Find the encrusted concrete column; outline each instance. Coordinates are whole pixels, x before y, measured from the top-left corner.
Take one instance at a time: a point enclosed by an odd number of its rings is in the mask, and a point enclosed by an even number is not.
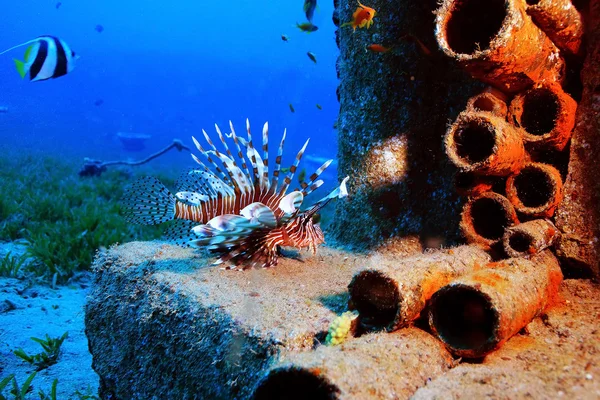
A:
[[[453,168],[449,166],[442,143],[448,121],[453,120],[481,85],[456,68],[438,49],[434,35],[434,11],[437,7],[437,0],[413,1],[382,1],[362,2],[378,11],[371,29],[353,29],[348,26],[338,28],[336,38],[340,51],[337,67],[340,84],[338,91],[340,110],[338,122],[340,176],[349,175],[349,200],[337,204],[336,216],[331,228],[332,238],[357,249],[380,245],[391,237],[402,243],[406,253],[417,250],[419,241],[426,245],[453,241],[456,237],[461,204],[452,187]],[[335,25],[350,21],[357,6],[356,0],[336,0]],[[365,48],[371,44],[380,44],[394,49],[386,53],[373,53]]]
[[[600,156],[600,0],[591,0],[586,32],[588,45],[586,59],[581,74],[583,89],[582,97],[577,109],[575,127],[572,135],[568,174],[564,186],[564,200],[557,210],[556,225],[563,233],[557,247],[557,254],[573,276],[600,278],[600,170],[598,164]]]

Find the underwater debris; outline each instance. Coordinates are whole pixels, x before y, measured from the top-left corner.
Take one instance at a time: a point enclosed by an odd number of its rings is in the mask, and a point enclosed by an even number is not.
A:
[[[482,249],[475,246],[461,246],[456,248],[408,257],[386,260],[382,257],[374,257],[369,266],[355,274],[348,287],[350,295],[349,306],[359,312],[361,325],[367,330],[381,330],[393,331],[407,326],[417,319],[434,293],[454,279],[490,262],[492,258]]]
[[[425,380],[439,376],[452,367],[452,359],[441,343],[429,334],[417,328],[409,328],[393,333],[382,333],[368,334],[348,341],[339,346],[320,346],[314,351],[294,354],[272,367],[259,382],[252,398],[256,400],[279,399],[358,399],[409,398]]]
[[[509,121],[522,128],[521,133],[526,146],[536,149],[552,148],[560,151],[564,149],[570,139],[575,122],[575,116],[577,104],[569,95],[565,93],[558,83],[542,84],[515,96],[510,105],[509,112]]]
[[[4,54],[14,49],[24,46],[29,45],[25,52],[24,61],[13,59],[17,70],[22,79],[29,73],[29,78],[32,82],[58,78],[72,72],[79,57],[64,40],[58,38],[53,36],[41,36],[39,37],[12,47],[1,52],[0,55]]]
[[[202,168],[190,171],[179,180],[177,195],[171,194],[165,186],[154,178],[142,178],[133,185],[123,199],[126,217],[130,222],[151,225],[173,220],[181,222],[172,226],[167,236],[178,244],[186,246],[204,247],[221,255],[216,264],[230,262],[245,269],[256,266],[268,268],[277,264],[279,246],[307,248],[316,253],[316,247],[324,242],[323,232],[313,219],[318,212],[333,199],[347,196],[346,183],[348,177],[344,178],[339,187],[304,211],[299,209],[305,197],[324,183],[317,178],[334,160],[327,160],[309,177],[309,181],[300,183],[302,189],[286,193],[309,141],[300,149],[283,183],[279,186],[279,176],[286,131],[280,142],[272,178],[269,178],[268,153],[268,123],[262,127],[262,158],[253,143],[248,119],[246,121],[247,139],[237,136],[230,121],[231,132],[226,138],[231,138],[237,150],[238,161],[231,152],[225,138],[215,123],[215,127],[226,154],[217,150],[207,133],[203,130],[204,138],[212,150],[205,150],[196,139],[192,138],[197,148],[215,172],[211,171],[199,158],[192,154],[193,158]],[[182,193],[195,192],[200,200],[196,203],[188,203]],[[247,160],[252,168],[248,169]]]
[[[562,189],[563,185],[561,176],[558,170],[554,167],[548,164],[540,163],[528,163],[521,171],[509,177],[506,183],[506,195],[517,211],[529,217],[552,217],[556,209],[563,199]]]
[[[461,215],[460,228],[463,235],[469,243],[476,244],[487,250],[501,242],[506,228],[515,225],[519,222],[515,209],[509,200],[505,197],[499,194],[492,192],[486,192],[474,198],[472,198],[465,204]]]
[[[151,135],[138,133],[128,132],[117,132],[116,136],[121,143],[124,150],[133,152],[140,151],[145,149],[145,142],[150,139],[151,139]]]
[[[444,0],[436,13],[436,37],[441,50],[475,78],[487,83],[507,93],[514,93],[530,87],[537,82],[552,82],[561,80],[564,67],[564,62],[555,45],[531,20],[525,13],[525,2],[520,0],[491,0],[483,2],[479,0]]]
[[[524,257],[533,255],[538,253],[553,245],[556,240],[560,237],[560,233],[551,221],[546,219],[538,219],[529,221],[507,228],[503,237],[503,246],[505,251],[509,257]]]
[[[462,112],[448,130],[444,140],[446,152],[451,162],[463,171],[496,176],[505,176],[518,171],[522,168],[525,161],[525,150],[519,129],[512,126],[503,119],[487,112],[475,112],[466,110]]]
[[[555,302],[563,277],[558,261],[550,251],[546,250],[529,259],[521,258],[513,258],[489,264],[484,268],[458,278],[432,295],[429,312],[429,321],[432,330],[454,355],[467,358],[477,358],[482,357],[496,349],[527,325],[534,318],[541,315],[547,307]]]
[[[189,147],[185,146],[180,140],[174,139],[172,144],[142,160],[136,161],[101,161],[88,158],[84,158],[84,164],[79,172],[79,176],[100,176],[105,171],[108,166],[120,165],[133,166],[137,166],[142,165],[160,156],[175,147],[179,151],[186,150],[191,151]]]
[[[341,315],[334,319],[330,325],[325,341],[325,344],[334,346],[342,343],[346,340],[348,336],[352,336],[356,328],[356,323],[358,315],[358,312],[354,311],[346,311]]]
[[[572,4],[571,0],[539,0],[535,1],[527,1],[526,11],[531,17],[534,22],[553,42],[559,49],[573,55],[581,55],[583,50],[582,43],[584,32],[582,17],[576,7]]]

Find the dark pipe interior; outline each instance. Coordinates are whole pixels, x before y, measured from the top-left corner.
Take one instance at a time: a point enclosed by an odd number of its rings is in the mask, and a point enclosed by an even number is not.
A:
[[[531,236],[523,232],[519,231],[515,231],[510,234],[509,239],[509,247],[515,251],[520,253],[527,252],[532,245],[533,241]]]
[[[532,5],[530,6],[536,5],[538,4],[540,0],[526,0],[527,5]]]
[[[493,198],[488,198],[484,197],[474,201],[471,207],[471,216],[474,229],[476,233],[485,238],[491,240],[495,240],[500,239],[503,235],[506,227],[510,226],[511,219],[503,205]]]
[[[548,203],[552,198],[554,191],[554,185],[547,173],[539,169],[531,167],[526,167],[515,177],[514,184],[516,191],[518,197],[525,207],[531,207],[533,208],[542,206]]]
[[[473,106],[476,110],[485,111],[491,112],[494,111],[494,102],[490,99],[486,97],[479,97],[474,101]]]
[[[440,290],[431,299],[431,313],[433,326],[442,340],[454,349],[481,349],[493,344],[494,334],[498,324],[497,315],[488,298],[483,294],[470,287],[464,286],[449,286]]]
[[[471,164],[477,163],[483,161],[493,154],[495,142],[495,133],[492,126],[484,122],[478,121],[470,121],[456,131],[454,139],[456,147],[456,154],[464,161]]]
[[[529,91],[525,96],[523,104],[523,110],[521,118],[521,126],[529,133],[533,135],[543,135],[548,133],[554,129],[559,113],[559,103],[555,94],[551,91],[547,89],[542,88]]]
[[[339,398],[339,389],[324,379],[304,369],[296,367],[290,368],[283,368],[272,371],[264,381],[259,385],[254,394],[254,400],[272,400],[276,399],[297,400],[313,399],[316,400],[333,400]]]
[[[350,297],[353,307],[359,312],[361,324],[368,328],[375,329],[384,329],[393,322],[398,311],[400,295],[396,285],[385,275],[375,271],[365,271],[357,276],[354,280],[350,289]]]
[[[459,0],[455,1],[454,8],[448,21],[446,27],[446,34],[448,46],[456,53],[463,54],[469,54],[473,53],[477,50],[484,50],[488,48],[492,40],[498,33],[506,16],[505,0]]]
[[[474,186],[476,181],[475,175],[469,172],[457,172],[454,179],[454,184],[457,189],[464,189],[462,190],[468,189]]]

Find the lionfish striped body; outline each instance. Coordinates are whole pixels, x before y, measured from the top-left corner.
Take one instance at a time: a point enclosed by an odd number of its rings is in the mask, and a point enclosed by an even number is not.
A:
[[[249,122],[246,121],[247,139],[237,136],[230,121],[231,134],[224,136],[217,125],[215,127],[225,152],[220,152],[203,129],[203,134],[211,150],[205,150],[196,139],[192,138],[201,155],[206,159],[206,164],[193,154],[193,159],[201,166],[182,175],[177,184],[178,192],[174,195],[157,179],[150,177],[139,179],[124,196],[125,216],[132,222],[144,224],[156,224],[176,220],[167,233],[167,237],[180,245],[207,248],[221,254],[218,263],[227,262],[246,268],[258,266],[269,267],[277,264],[279,246],[306,248],[316,251],[316,247],[324,242],[323,232],[314,220],[315,214],[333,198],[347,196],[346,183],[348,177],[344,179],[339,187],[303,212],[299,208],[305,197],[324,183],[318,177],[328,167],[332,160],[327,161],[305,181],[301,182],[301,188],[285,194],[308,144],[308,139],[298,154],[283,181],[279,186],[283,148],[286,135],[285,130],[279,145],[273,173],[269,179],[268,148],[268,123],[264,125],[262,135],[262,158],[253,145]],[[230,149],[225,137],[231,139],[237,151],[237,162]]]

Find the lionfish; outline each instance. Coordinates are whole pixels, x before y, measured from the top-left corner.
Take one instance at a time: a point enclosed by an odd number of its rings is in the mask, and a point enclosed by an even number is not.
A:
[[[306,180],[301,181],[300,188],[286,194],[295,172],[308,144],[308,139],[299,152],[280,186],[279,182],[284,142],[286,137],[285,129],[280,142],[273,172],[269,179],[268,146],[268,123],[264,124],[262,135],[262,158],[253,144],[249,123],[246,119],[247,139],[236,135],[233,125],[229,122],[231,133],[224,135],[215,123],[216,130],[225,152],[218,151],[206,131],[202,132],[211,150],[205,150],[196,138],[192,137],[194,144],[205,159],[206,164],[192,153],[192,158],[201,167],[184,173],[177,183],[177,193],[173,194],[158,180],[152,177],[141,178],[132,185],[123,199],[126,218],[131,222],[150,225],[176,220],[166,234],[167,238],[180,245],[195,247],[205,247],[221,256],[214,264],[227,262],[243,269],[254,267],[271,267],[277,264],[280,246],[308,248],[316,254],[316,247],[324,242],[323,232],[318,224],[319,212],[331,199],[347,196],[346,177],[336,189],[304,211],[299,211],[303,199],[324,183],[318,178],[333,160],[326,161]],[[232,141],[237,151],[238,162],[234,157],[224,136]]]

